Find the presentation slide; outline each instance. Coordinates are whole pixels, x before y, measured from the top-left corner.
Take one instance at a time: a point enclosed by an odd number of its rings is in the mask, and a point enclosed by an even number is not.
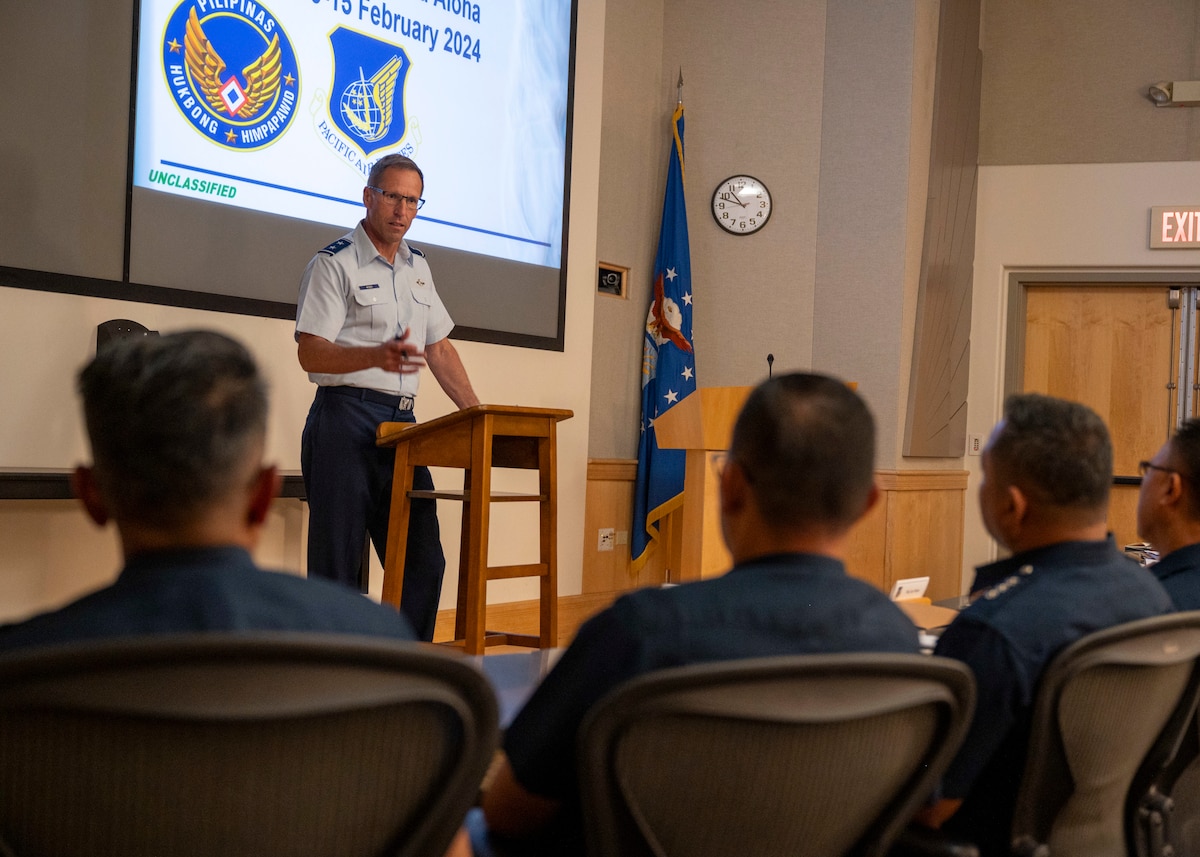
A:
[[[351,226],[362,216],[362,191],[372,164],[387,153],[412,156],[425,173],[425,203],[411,232],[412,240],[513,262],[558,269],[561,265],[571,29],[571,0],[267,0],[141,0],[133,184],[139,188],[325,224]]]

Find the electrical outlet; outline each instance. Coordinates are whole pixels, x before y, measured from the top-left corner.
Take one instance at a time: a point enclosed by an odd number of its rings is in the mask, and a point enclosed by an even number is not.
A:
[[[980,434],[968,434],[967,439],[967,454],[971,456],[977,456],[981,455],[984,444],[984,437]]]
[[[629,532],[626,530],[622,530],[616,532],[616,544],[622,546],[628,544],[629,538]]]
[[[615,538],[615,528],[601,528],[599,531],[597,551],[610,551],[614,550]]]

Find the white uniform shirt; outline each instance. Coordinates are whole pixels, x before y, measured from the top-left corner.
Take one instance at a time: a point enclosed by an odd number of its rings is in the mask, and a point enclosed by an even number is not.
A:
[[[319,251],[308,265],[302,277],[298,300],[296,332],[312,334],[344,346],[373,346],[396,337],[403,329],[409,329],[408,341],[422,349],[448,336],[454,325],[435,288],[428,263],[422,254],[402,240],[393,266],[380,255],[360,222],[354,231]],[[373,368],[340,375],[309,373],[309,379],[321,386],[345,385],[372,389],[392,394],[416,396],[420,373],[400,374]]]

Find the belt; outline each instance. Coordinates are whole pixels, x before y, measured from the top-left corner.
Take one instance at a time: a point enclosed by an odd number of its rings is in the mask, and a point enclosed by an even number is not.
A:
[[[415,402],[414,397],[406,395],[397,395],[384,393],[370,389],[347,386],[327,386],[320,388],[329,393],[346,396],[373,403],[387,406],[400,411],[412,411]]]

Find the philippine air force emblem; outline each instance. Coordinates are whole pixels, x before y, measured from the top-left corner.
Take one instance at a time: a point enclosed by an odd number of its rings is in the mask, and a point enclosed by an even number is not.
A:
[[[328,103],[329,117],[347,141],[369,159],[374,152],[394,146],[402,140],[406,131],[404,103],[404,86],[411,63],[405,51],[399,46],[340,27],[329,35],[334,61],[333,77]]]
[[[300,82],[295,51],[283,28],[267,8],[253,0],[185,0],[176,7],[163,31],[162,60],[166,83],[180,112],[198,131],[218,145],[236,151],[252,151],[271,145],[285,132],[294,118]]]

